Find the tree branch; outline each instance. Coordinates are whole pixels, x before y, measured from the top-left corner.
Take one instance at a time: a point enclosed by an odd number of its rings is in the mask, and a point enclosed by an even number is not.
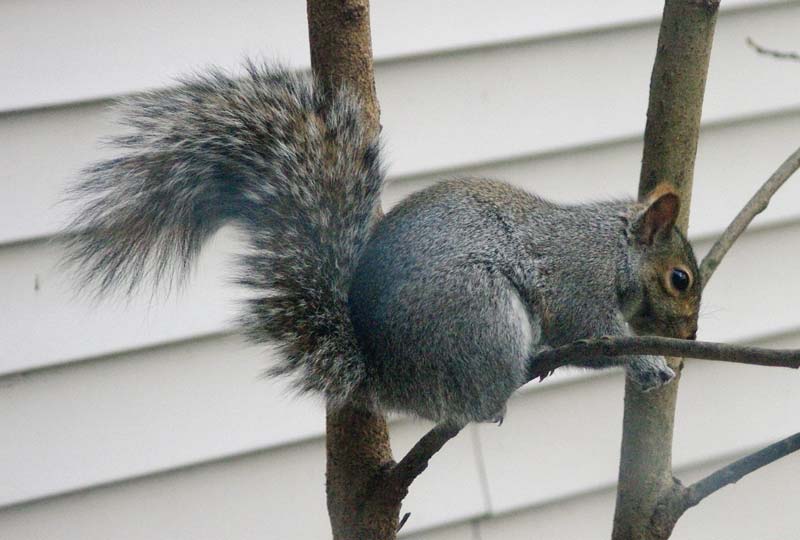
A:
[[[758,53],[773,57],[779,59],[784,59],[800,61],[800,54],[793,52],[787,52],[764,48],[755,43],[749,36],[745,42]]]
[[[686,488],[683,494],[686,509],[693,507],[707,497],[725,486],[736,482],[748,474],[800,449],[800,432],[742,458],[718,470],[710,475]]]
[[[695,358],[773,367],[800,368],[800,350],[777,350],[755,347],[650,336],[637,336],[635,337],[603,337],[595,339],[578,341],[564,346],[546,350],[532,357],[530,361],[529,376],[531,380],[535,378],[543,379],[559,367],[581,360],[587,360],[599,356],[614,356],[640,354]]]
[[[416,443],[402,459],[390,470],[387,480],[388,484],[404,493],[415,479],[427,468],[429,461],[447,442],[458,434],[464,426],[455,424],[439,424],[433,428]]]
[[[704,258],[700,266],[701,283],[705,286],[709,279],[733,244],[755,217],[766,209],[772,197],[776,192],[800,166],[800,147],[788,157],[753,196],[717,240],[710,251]]]

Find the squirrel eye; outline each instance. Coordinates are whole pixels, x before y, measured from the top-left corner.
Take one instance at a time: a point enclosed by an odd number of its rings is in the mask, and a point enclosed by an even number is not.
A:
[[[687,272],[679,268],[674,268],[671,270],[670,279],[671,283],[676,290],[681,291],[685,291],[689,287],[690,283],[690,278]]]

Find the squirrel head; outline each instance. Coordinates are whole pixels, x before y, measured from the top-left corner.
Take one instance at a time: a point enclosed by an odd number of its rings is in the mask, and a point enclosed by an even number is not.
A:
[[[628,322],[637,335],[654,335],[687,339],[694,339],[697,331],[697,322],[702,290],[697,263],[691,246],[675,224],[680,210],[680,198],[668,185],[656,189],[643,204],[637,204],[628,226],[627,235],[630,249],[637,254],[638,263],[633,267],[638,269],[638,300],[630,311]]]

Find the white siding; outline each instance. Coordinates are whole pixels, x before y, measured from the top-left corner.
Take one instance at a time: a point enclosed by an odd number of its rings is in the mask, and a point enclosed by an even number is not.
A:
[[[318,401],[290,398],[283,383],[258,377],[269,362],[269,350],[244,344],[229,325],[242,292],[227,284],[236,236],[225,232],[208,248],[189,287],[166,302],[158,295],[95,304],[72,295],[68,278],[56,266],[59,244],[50,241],[69,208],[56,205],[64,184],[85,164],[105,154],[95,141],[115,129],[105,99],[168,83],[174,75],[212,62],[234,68],[246,52],[308,66],[303,2],[119,2],[34,0],[0,4],[0,226],[0,296],[3,310],[0,343],[0,539],[323,538],[329,535],[324,502],[324,414]],[[384,200],[386,206],[443,176],[482,175],[503,178],[557,200],[574,200],[635,193],[649,77],[661,1],[552,2],[453,0],[439,2],[372,0],[377,80],[393,180]],[[589,376],[569,372],[541,385],[530,384],[511,400],[506,424],[471,426],[438,454],[403,506],[413,514],[402,533],[413,539],[607,538],[610,530],[622,411],[622,376],[618,372]],[[798,49],[799,2],[728,0],[718,23],[697,165],[691,233],[701,254],[756,188],[800,141],[800,87],[794,66],[757,55],[743,43],[748,35],[770,47]],[[792,180],[729,256],[706,293],[701,338],[756,342],[773,347],[799,347],[800,255],[800,182]],[[797,430],[798,373],[692,361],[684,371],[675,438],[675,464],[690,477]],[[681,520],[675,538],[784,538],[798,536],[800,523],[790,505],[800,494],[794,481],[800,460],[793,456],[712,497]],[[400,455],[428,426],[402,418],[392,422],[393,445]]]
[[[468,50],[458,54],[436,54],[377,64],[376,76],[388,153],[393,176],[417,175],[560,152],[567,161],[573,151],[621,140],[638,140],[643,129],[649,74],[657,37],[657,20],[651,23],[602,32],[574,34],[546,40],[530,40]],[[0,151],[10,165],[0,170],[0,197],[9,200],[8,213],[0,214],[0,241],[22,240],[53,233],[67,206],[55,207],[63,182],[94,157],[98,138],[114,131],[110,116],[103,116],[104,102],[91,105],[9,114],[0,127]],[[748,35],[768,35],[776,42],[794,40],[800,5],[795,3],[756,11],[744,10],[722,16],[718,25],[705,110],[707,122],[735,122],[800,109],[800,96],[785,63],[769,61],[749,50],[743,42]],[[571,177],[571,186],[559,190],[563,195],[575,197],[593,177]],[[614,190],[630,191],[624,183]],[[91,80],[108,80],[101,73]],[[782,138],[775,145],[790,143]],[[532,177],[529,186],[538,185]]]
[[[793,505],[800,493],[797,483],[786,480],[796,476],[800,463],[800,456],[793,455],[759,471],[705,500],[702,505],[688,511],[678,523],[671,538],[675,540],[721,539],[730,540],[783,540],[797,537],[800,527]],[[615,492],[608,488],[526,510],[483,519],[473,525],[479,540],[526,540],[607,539],[611,534]],[[683,479],[696,480],[740,456],[731,456],[730,459],[713,462],[688,470],[677,470]],[[420,539],[428,540],[428,535],[420,535]],[[432,534],[430,540],[440,538]]]
[[[305,68],[309,64],[304,2],[235,0],[222,6],[214,0],[141,1],[136,3],[75,0],[67,4],[53,0],[30,0],[23,2],[4,2],[0,9],[4,25],[0,40],[0,112],[107,97],[164,84],[177,74],[211,63],[235,68],[245,54],[280,60]],[[380,60],[469,48],[517,40],[528,40],[655,20],[662,12],[658,1],[622,0],[606,6],[590,0],[581,0],[556,8],[544,2],[508,0],[488,11],[482,0],[444,0],[433,3],[423,0],[375,0],[371,4],[375,57]],[[780,3],[773,0],[729,0],[728,7],[748,7]]]

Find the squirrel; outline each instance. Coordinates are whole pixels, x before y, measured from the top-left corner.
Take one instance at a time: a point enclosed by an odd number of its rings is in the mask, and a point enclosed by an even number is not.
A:
[[[562,206],[496,180],[452,179],[412,194],[379,219],[380,199],[386,176],[379,135],[366,128],[359,99],[345,87],[330,91],[308,76],[284,68],[247,62],[243,78],[215,69],[182,80],[176,88],[151,91],[125,99],[121,118],[128,131],[110,140],[122,154],[90,166],[68,192],[81,206],[66,230],[66,261],[74,265],[81,285],[93,285],[99,295],[119,287],[131,292],[145,280],[155,282],[185,275],[205,241],[224,224],[233,222],[245,232],[250,247],[240,260],[240,282],[256,294],[246,301],[240,325],[251,341],[277,343],[279,357],[271,375],[291,376],[297,391],[321,393],[333,408],[349,403],[381,411],[402,411],[441,423],[502,420],[507,399],[524,383],[537,352],[591,337],[650,334],[695,339],[701,291],[697,265],[691,246],[675,225],[680,207],[679,197],[664,184],[647,201],[621,200]],[[645,391],[667,384],[675,375],[662,356],[625,356],[577,360],[572,364],[586,368],[625,367],[628,377]]]

